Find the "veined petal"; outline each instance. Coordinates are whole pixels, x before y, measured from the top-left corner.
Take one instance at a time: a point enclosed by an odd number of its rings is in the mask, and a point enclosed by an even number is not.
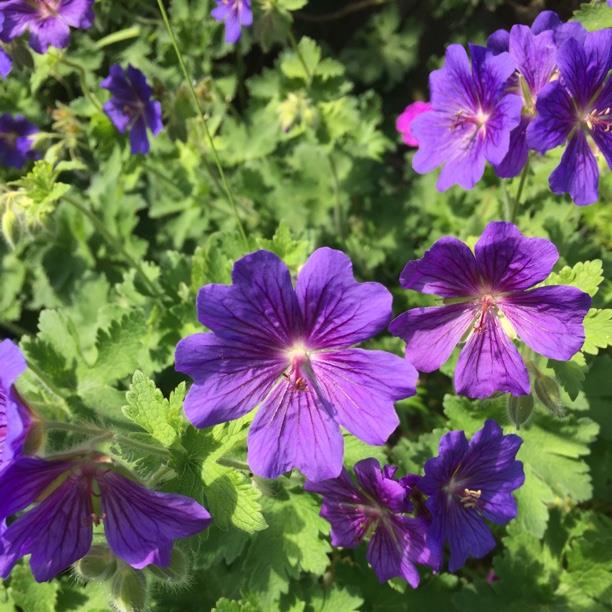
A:
[[[255,474],[267,478],[275,478],[294,468],[298,468],[311,481],[315,482],[337,477],[342,470],[343,452],[343,438],[330,406],[321,402],[309,380],[305,389],[298,389],[287,381],[282,381],[275,388],[260,408],[250,428],[248,439],[248,463]]]
[[[394,407],[395,401],[415,394],[417,373],[413,366],[404,359],[387,352],[375,350],[349,349],[347,350],[320,353],[313,356],[312,367],[324,402],[328,402],[333,406],[337,422],[358,438],[370,444],[383,445],[400,423]]]
[[[17,345],[10,340],[5,340],[0,343],[0,363],[2,366],[0,370],[0,386],[6,389],[10,388],[15,382],[19,376],[24,373],[27,367],[25,359],[21,351]]]
[[[528,27],[523,25],[515,25],[511,28],[509,43],[509,51],[516,63],[520,73],[524,78],[534,98],[550,81],[556,66],[556,59],[557,49],[554,39],[553,32],[549,30],[536,34]]]
[[[82,29],[88,29],[92,25],[94,18],[93,8],[94,0],[62,0],[58,11],[63,19],[71,26]]]
[[[528,394],[530,390],[530,383],[527,369],[518,351],[512,342],[505,334],[496,316],[490,315],[485,318],[483,329],[473,332],[460,354],[455,373],[455,385],[457,393],[473,398],[486,398],[497,392],[506,392],[517,396]]]
[[[494,292],[509,292],[528,288],[540,282],[548,277],[559,257],[558,252],[553,243],[546,239],[525,237],[514,224],[505,222],[491,222],[487,226],[475,246],[475,254],[478,267],[486,288]]]
[[[591,297],[577,288],[566,286],[546,286],[529,291],[510,295],[499,301],[500,307],[514,327],[522,341],[536,352],[549,358],[563,361],[568,360],[582,347],[585,338],[583,321],[591,305]]]
[[[576,116],[572,98],[558,80],[547,85],[538,96],[536,104],[537,113],[527,129],[527,143],[530,149],[533,149],[542,154],[553,148],[564,144],[568,136],[576,124]]]
[[[96,477],[101,493],[106,538],[114,554],[136,569],[141,569],[151,564],[166,566],[170,564],[173,541],[196,534],[208,527],[212,519],[207,510],[190,498],[180,495],[152,491],[112,471]]]
[[[425,474],[419,481],[417,487],[424,493],[430,496],[434,495],[447,484],[457,467],[461,462],[468,451],[469,445],[468,441],[463,431],[452,431],[443,435],[439,443],[439,447],[438,456],[431,458],[425,463],[424,470]]]
[[[287,365],[287,361],[269,353],[259,347],[222,339],[211,333],[200,333],[185,338],[177,345],[175,366],[178,371],[190,376],[195,381],[185,400],[184,407],[188,419],[197,427],[206,427],[241,417],[257,406],[266,396]]]
[[[436,370],[449,359],[453,351],[474,320],[476,312],[475,307],[469,304],[453,304],[448,306],[415,308],[399,315],[391,324],[389,329],[393,335],[401,337],[406,343],[406,359],[420,371],[429,372]]]
[[[148,154],[150,147],[145,120],[144,116],[139,116],[130,128],[130,136],[131,154]]]
[[[67,48],[70,36],[70,29],[66,22],[60,17],[49,17],[36,23],[30,24],[29,30],[30,34],[29,43],[33,50],[41,54],[46,52],[50,46],[58,48]]]
[[[526,139],[527,137],[527,131],[530,121],[529,117],[523,116],[519,125],[513,129],[510,135],[510,142],[508,152],[502,161],[494,167],[497,176],[501,178],[512,178],[519,175],[527,162],[529,152]]]
[[[296,286],[297,297],[303,317],[306,336],[303,340],[309,349],[328,348],[343,348],[366,340],[380,332],[386,327],[391,317],[392,297],[389,291],[381,284],[372,282],[358,283],[354,277],[350,258],[343,252],[324,247],[316,250],[308,259],[300,271]]]
[[[198,298],[198,313],[201,323],[221,337],[276,349],[289,348],[293,341],[300,338],[303,328],[297,299],[291,281],[289,270],[278,256],[268,251],[260,250],[244,257],[235,263],[233,273],[233,285],[206,285],[200,291]]]
[[[394,479],[390,473],[398,469],[394,466],[385,466],[385,470],[381,469],[379,462],[373,458],[368,458],[360,461],[354,466],[354,471],[361,489],[367,493],[371,498],[375,499],[387,508],[393,512],[400,513],[408,511],[409,507],[409,501],[407,500],[408,488],[400,481]]]

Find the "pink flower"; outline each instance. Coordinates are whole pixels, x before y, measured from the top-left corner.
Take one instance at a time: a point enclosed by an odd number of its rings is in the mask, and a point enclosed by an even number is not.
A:
[[[402,114],[396,119],[396,129],[402,136],[403,141],[407,146],[418,147],[419,143],[412,133],[411,126],[414,119],[420,115],[431,110],[431,105],[429,102],[417,101],[407,106]]]

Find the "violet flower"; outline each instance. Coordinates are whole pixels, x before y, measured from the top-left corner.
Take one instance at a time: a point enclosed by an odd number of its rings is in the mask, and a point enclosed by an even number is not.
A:
[[[503,526],[517,515],[517,506],[512,492],[523,484],[525,478],[522,463],[515,459],[523,440],[517,435],[504,435],[495,421],[489,419],[468,443],[464,431],[451,431],[440,439],[438,456],[427,461],[424,468],[425,475],[418,483],[419,490],[429,496],[425,504],[431,515],[430,542],[435,542],[439,548],[440,556],[445,543],[450,549],[449,571],[455,572],[464,565],[468,557],[482,558],[495,547],[495,541],[484,519]]]
[[[547,86],[539,95],[536,107],[538,114],[527,130],[527,140],[530,147],[542,153],[561,145],[567,144],[560,163],[549,178],[550,189],[556,194],[569,193],[576,205],[588,205],[598,200],[599,166],[591,146],[605,157],[608,167],[612,169],[612,78],[608,75],[612,69],[612,28],[600,31],[587,33],[584,42],[571,38],[563,43],[556,57],[561,77]]]
[[[0,576],[7,578],[18,560],[29,554],[32,573],[38,582],[47,581],[87,554],[92,544],[93,526],[102,522],[108,543],[113,553],[134,568],[141,569],[149,565],[168,566],[171,560],[173,540],[193,535],[205,529],[212,522],[209,513],[192,499],[179,495],[151,491],[119,473],[107,457],[100,455],[90,455],[63,460],[50,461],[32,457],[23,457],[11,463],[0,475],[0,522],[33,505],[31,509],[20,515],[3,533],[0,540]]]
[[[558,258],[558,250],[546,239],[524,237],[514,224],[503,222],[491,222],[486,228],[476,245],[474,254],[464,243],[453,237],[444,237],[437,241],[420,260],[408,262],[399,281],[404,288],[440,296],[448,301],[445,305],[412,309],[398,316],[390,325],[390,332],[406,340],[406,357],[419,371],[432,372],[448,360],[456,345],[467,335],[466,343],[459,356],[455,372],[455,386],[458,393],[474,398],[485,398],[497,392],[507,392],[516,395],[528,394],[531,390],[528,371],[516,347],[507,333],[509,327],[535,352],[555,360],[569,360],[581,347],[585,339],[583,321],[591,305],[591,298],[579,289],[568,286],[548,286],[529,289],[547,278]]]
[[[402,136],[403,142],[407,145],[413,147],[418,147],[419,143],[412,132],[412,122],[420,115],[432,109],[430,102],[416,101],[406,107],[402,114],[397,117],[396,124],[396,129]]]
[[[229,44],[233,44],[237,42],[241,34],[241,28],[251,26],[253,22],[253,15],[250,0],[216,0],[216,7],[212,10],[211,14],[214,19],[219,22],[225,22],[225,41]]]
[[[17,115],[4,114],[0,116],[0,165],[19,169],[23,167],[27,162],[38,158],[38,153],[32,149],[34,142],[32,136],[39,131],[37,127],[22,116]]]
[[[152,99],[152,91],[143,73],[129,64],[125,71],[120,65],[112,65],[109,76],[101,82],[101,87],[109,90],[113,96],[103,106],[105,112],[120,133],[124,134],[128,129],[130,133],[131,153],[136,154],[146,154],[150,149],[147,133],[147,126],[151,131],[153,135],[157,135],[163,127],[161,106],[160,102]]]
[[[27,435],[32,424],[31,414],[14,388],[14,384],[19,377],[26,369],[26,362],[18,346],[9,340],[5,340],[0,343],[0,471],[11,461],[20,455],[23,449]]]
[[[200,290],[197,307],[200,322],[213,332],[188,336],[177,345],[176,369],[195,380],[184,403],[187,417],[196,427],[205,427],[242,417],[254,408],[259,407],[250,429],[248,440],[248,460],[252,470],[262,477],[273,478],[297,466],[312,482],[337,477],[341,472],[343,460],[343,439],[340,426],[369,444],[384,444],[399,422],[392,402],[414,394],[417,375],[411,364],[397,356],[383,351],[350,348],[382,331],[391,317],[392,295],[379,283],[357,283],[353,277],[351,261],[343,252],[321,247],[311,255],[299,273],[294,290],[288,268],[276,255],[267,251],[257,251],[237,261],[233,270],[233,285],[206,285]]]
[[[520,123],[522,104],[521,97],[508,91],[508,81],[516,67],[508,52],[494,55],[482,47],[470,45],[471,63],[463,46],[454,44],[447,47],[445,67],[430,73],[430,85],[432,110],[415,119],[412,125],[412,132],[419,144],[419,148],[413,160],[413,167],[416,172],[423,174],[431,171],[438,166],[443,166],[436,186],[441,192],[456,184],[470,190],[482,177],[486,163],[499,164],[505,157],[510,145],[510,132]]]
[[[412,488],[407,481],[418,481],[418,477],[407,477],[398,481],[394,477],[398,468],[388,465],[381,469],[377,459],[366,459],[357,463],[354,468],[356,482],[344,468],[339,477],[318,483],[306,482],[305,490],[322,495],[323,499],[320,515],[331,523],[331,545],[338,547],[355,548],[370,535],[367,558],[381,583],[395,577],[403,577],[414,589],[418,586],[420,578],[415,564],[426,564],[435,567],[440,563],[432,554],[426,543],[427,525],[423,519],[407,516],[413,509],[409,497]]]
[[[4,80],[12,70],[12,61],[10,57],[2,47],[0,47],[0,75]],[[5,18],[4,14],[0,11],[0,40],[2,37],[2,32],[4,24]]]
[[[33,50],[41,54],[46,52],[50,46],[58,48],[64,48],[68,46],[70,35],[70,27],[82,29],[88,29],[92,24],[94,19],[93,6],[94,0],[0,0],[0,11],[6,19],[0,32],[0,37],[5,43],[27,32],[30,34],[29,43]]]

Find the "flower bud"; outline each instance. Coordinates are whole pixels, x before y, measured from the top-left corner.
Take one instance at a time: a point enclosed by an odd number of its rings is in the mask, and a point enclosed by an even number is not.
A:
[[[517,429],[527,421],[533,412],[534,404],[534,400],[532,395],[524,395],[516,397],[511,395],[508,401],[508,414],[510,419]]]
[[[551,412],[554,416],[561,417],[565,416],[565,410],[561,402],[560,391],[558,384],[553,378],[543,375],[539,375],[535,377],[534,387],[535,393],[539,399]]]
[[[185,584],[189,581],[189,569],[186,555],[178,548],[174,548],[172,555],[171,563],[166,567],[162,567],[154,565],[148,566],[147,571],[157,579],[175,586],[179,586]]]
[[[119,612],[136,612],[145,609],[147,600],[148,591],[146,578],[144,574],[127,566],[123,566],[114,576],[111,587],[111,599],[113,607]]]
[[[107,547],[102,545],[93,545],[89,553],[74,565],[74,572],[84,581],[104,581],[110,579],[115,573],[117,569],[117,563],[115,558]]]

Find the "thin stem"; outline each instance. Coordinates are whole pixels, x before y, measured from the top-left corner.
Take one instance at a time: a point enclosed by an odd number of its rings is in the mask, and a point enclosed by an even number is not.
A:
[[[304,21],[317,22],[322,22],[341,19],[355,12],[383,5],[392,1],[390,0],[363,0],[360,2],[355,2],[337,11],[321,15],[310,15],[301,13],[297,13],[296,16]]]
[[[100,435],[107,432],[101,428],[94,425],[77,424],[58,421],[45,421],[45,428],[48,430],[53,430],[74,433],[78,433],[86,435]]]
[[[168,450],[162,447],[135,440],[126,436],[118,434],[114,436],[115,441],[123,445],[128,446],[134,449],[141,450],[153,454],[166,457],[170,454]]]
[[[69,60],[62,56],[58,61],[63,64],[78,71],[81,88],[86,97],[91,101],[98,111],[102,111],[103,109],[101,104],[99,101],[91,91],[87,85],[86,80],[86,73],[82,66],[76,63]]]
[[[175,34],[162,0],[157,0],[157,2],[164,24],[169,35],[182,72],[185,80],[187,83],[204,129],[221,181],[223,189],[235,216],[239,231],[246,247],[248,248],[249,244],[243,225],[238,212],[238,208],[232,192],[227,181],[206,117],[202,109],[191,78],[188,71]]]
[[[80,211],[83,215],[87,217],[110,247],[123,257],[125,261],[131,265],[136,271],[147,288],[154,297],[162,297],[162,293],[147,276],[139,262],[133,258],[121,243],[107,229],[102,221],[90,210],[69,196],[63,196],[65,201]]]
[[[18,324],[13,322],[5,321],[0,322],[0,326],[8,331],[15,336],[21,336],[28,335],[30,332]]]
[[[227,457],[220,457],[217,461],[217,463],[226,467],[230,467],[244,472],[251,473],[251,469],[247,463]]]
[[[340,184],[336,164],[331,152],[328,156],[329,161],[334,185],[334,191],[335,199],[334,212],[336,228],[340,238],[344,238],[344,226],[342,204],[340,196]]]
[[[530,162],[528,160],[523,169],[520,179],[519,184],[516,195],[512,204],[511,211],[510,210],[509,220],[511,223],[515,223],[521,201],[522,196],[529,168]]]

